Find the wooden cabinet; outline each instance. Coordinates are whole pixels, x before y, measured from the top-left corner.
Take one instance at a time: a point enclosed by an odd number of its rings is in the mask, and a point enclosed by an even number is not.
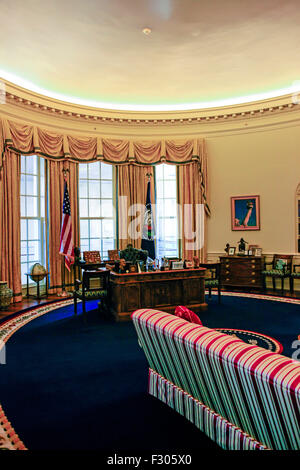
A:
[[[221,270],[220,274],[221,278],[221,287],[253,288],[262,289],[263,285],[262,272],[264,264],[264,257],[240,256],[220,256]]]
[[[193,269],[162,271],[139,273],[118,274],[112,271],[110,275],[111,307],[116,318],[123,319],[127,319],[134,310],[141,308],[153,308],[167,312],[174,313],[175,307],[179,305],[183,305],[196,312],[206,308],[204,286],[204,282],[205,268]]]

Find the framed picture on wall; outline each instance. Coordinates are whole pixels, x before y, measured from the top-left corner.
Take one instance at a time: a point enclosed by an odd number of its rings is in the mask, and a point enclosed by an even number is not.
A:
[[[236,197],[231,197],[231,226],[233,231],[241,231],[256,230],[260,230],[260,196],[238,196]]]

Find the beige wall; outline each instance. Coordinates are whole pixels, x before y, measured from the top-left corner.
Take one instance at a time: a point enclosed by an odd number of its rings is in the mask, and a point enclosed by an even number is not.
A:
[[[210,197],[211,217],[208,223],[208,252],[212,254],[222,252],[227,242],[234,247],[242,236],[248,243],[260,245],[265,253],[294,253],[296,249],[295,192],[300,180],[300,124],[267,130],[260,129],[256,131],[236,133],[230,135],[206,137],[209,161]],[[259,195],[261,211],[261,229],[257,231],[231,231],[231,219],[230,196]]]

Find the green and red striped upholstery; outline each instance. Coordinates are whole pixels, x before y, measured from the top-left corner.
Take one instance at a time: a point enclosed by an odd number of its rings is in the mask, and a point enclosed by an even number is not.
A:
[[[246,344],[238,339],[186,321],[172,315],[155,310],[141,309],[133,313],[132,318],[141,345],[147,358],[150,368],[149,392],[165,401],[166,390],[170,390],[168,404],[186,416],[224,448],[229,449],[266,448],[280,450],[300,449],[300,363],[258,347]],[[210,424],[202,427],[196,411],[202,407]],[[153,384],[153,377],[155,373],[161,376],[156,390]],[[180,389],[176,397],[183,396],[175,401],[170,394]],[[169,389],[162,385],[162,380],[167,380]]]

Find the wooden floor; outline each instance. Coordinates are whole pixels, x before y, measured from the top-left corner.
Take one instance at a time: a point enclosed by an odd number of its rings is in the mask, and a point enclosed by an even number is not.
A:
[[[12,304],[5,310],[0,310],[0,321],[4,318],[8,316],[31,307],[33,307],[64,299],[60,296],[56,295],[49,295],[46,297],[44,297],[39,300],[37,300],[33,298],[25,298],[20,302]]]
[[[0,321],[6,317],[20,311],[25,310],[28,308],[46,304],[64,299],[64,297],[59,296],[55,294],[53,295],[49,295],[38,300],[31,298],[25,298],[20,302],[11,305],[5,310],[0,310]],[[282,296],[280,288],[276,290],[268,289],[264,292],[260,291],[251,291],[252,293],[278,296]],[[296,298],[300,299],[300,291],[295,291],[294,293],[290,293],[290,291],[284,291],[283,296],[289,298]]]

